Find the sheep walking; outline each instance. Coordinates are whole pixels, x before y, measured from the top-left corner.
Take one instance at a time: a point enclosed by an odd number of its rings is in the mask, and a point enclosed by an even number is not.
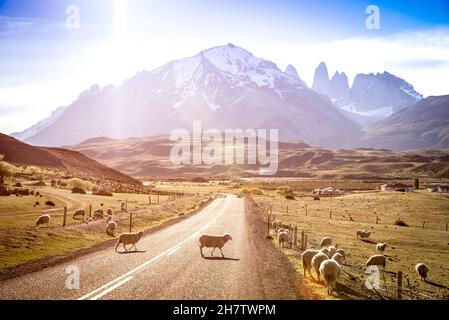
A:
[[[332,258],[332,257],[336,252],[337,251],[335,247],[331,246],[329,246],[329,247],[321,249],[320,252],[321,252],[327,255],[329,259]]]
[[[106,212],[108,213],[106,214],[110,216],[113,215],[113,210],[110,208],[108,208]]]
[[[342,255],[343,257],[343,261],[345,264],[346,260],[346,252],[342,249],[337,249],[336,253],[338,253]]]
[[[359,238],[366,239],[370,237],[371,233],[370,231],[364,230],[357,230],[356,234],[358,239]]]
[[[39,216],[35,223],[36,227],[37,227],[44,224],[49,224],[51,216],[47,214],[42,214],[44,215]]]
[[[126,205],[125,201],[122,201],[121,204],[121,211],[126,211]]]
[[[83,220],[85,216],[85,210],[79,209],[81,210],[76,210],[73,215],[73,219],[76,219]]]
[[[204,257],[203,250],[202,250],[204,247],[209,248],[213,248],[211,255],[212,257],[216,248],[220,249],[220,251],[223,258],[224,256],[222,249],[227,242],[231,240],[232,240],[232,238],[230,234],[227,233],[221,236],[207,235],[202,235],[199,239],[199,243],[198,243],[200,250],[201,256]]]
[[[278,232],[278,241],[280,245],[282,245],[283,248],[285,248],[285,243],[288,243],[289,241],[289,235],[288,231]]]
[[[319,252],[313,257],[311,262],[317,276],[318,281],[320,281],[320,271],[319,269],[322,262],[329,259],[329,257],[325,254],[323,252]]]
[[[385,243],[379,243],[377,244],[376,245],[376,250],[380,252],[382,255],[385,250],[387,246],[387,244]]]
[[[320,243],[320,246],[321,248],[326,247],[332,245],[332,240],[334,240],[330,237],[326,237],[322,238],[322,239]]]
[[[365,263],[365,268],[372,265],[378,266],[382,266],[384,270],[386,266],[386,257],[383,255],[372,255]]]
[[[130,249],[134,247],[136,252],[137,251],[137,247],[136,245],[139,240],[143,237],[144,233],[145,232],[141,231],[137,233],[124,233],[119,235],[117,244],[116,245],[115,250],[117,253],[117,249],[120,244],[123,244],[124,249],[128,252]],[[131,246],[129,250],[127,249],[126,245],[128,245],[131,244]]]
[[[114,233],[117,227],[117,224],[115,222],[111,221],[112,222],[108,222],[106,226],[106,233],[110,236],[114,236]]]
[[[344,259],[343,255],[340,254],[340,253],[336,253],[332,256],[332,260],[336,261],[339,265],[342,265],[344,261]]]
[[[306,271],[308,272],[312,279],[314,279],[314,278],[311,272],[312,265],[312,261],[313,257],[320,251],[313,249],[308,249],[301,254],[301,260],[303,268],[304,274],[304,278],[306,278]]]
[[[325,283],[327,290],[327,294],[332,295],[335,288],[337,278],[339,277],[341,272],[340,265],[335,260],[329,259],[331,260],[326,260],[322,262],[319,268],[319,271],[322,276]]]
[[[418,263],[417,265],[416,263],[415,269],[418,274],[420,277],[422,281],[426,281],[427,275],[428,277],[429,268],[426,264],[422,263]]]

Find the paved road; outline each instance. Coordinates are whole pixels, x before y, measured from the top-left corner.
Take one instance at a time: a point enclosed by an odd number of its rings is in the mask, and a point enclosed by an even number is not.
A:
[[[255,224],[254,215],[245,209],[245,201],[230,195],[225,198],[218,198],[200,212],[189,218],[146,237],[138,243],[139,252],[118,254],[111,248],[81,257],[60,265],[50,267],[34,273],[0,282],[0,299],[297,299],[298,295],[293,276],[285,266],[287,260],[263,238],[263,233]],[[197,243],[201,233],[220,234],[229,232],[234,239],[224,247],[225,259],[221,258],[219,250],[215,252],[216,257],[210,257],[208,249],[204,249],[205,258],[201,257]],[[80,289],[66,289],[67,276],[66,269],[75,265],[80,271]]]

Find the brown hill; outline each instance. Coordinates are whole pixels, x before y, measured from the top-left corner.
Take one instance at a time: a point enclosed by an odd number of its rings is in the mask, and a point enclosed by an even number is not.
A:
[[[31,146],[7,135],[0,133],[0,154],[4,156],[4,160],[10,163],[32,165],[42,167],[54,168],[84,176],[109,180],[121,183],[135,185],[141,185],[141,182],[129,176],[89,158],[81,153],[76,151],[57,148],[50,148]]]
[[[374,179],[421,176],[432,177],[443,177],[447,175],[447,169],[449,165],[449,149],[399,152],[383,149],[379,150],[367,148],[353,149],[349,150],[343,149],[334,151],[311,147],[301,142],[284,142],[279,144],[279,169],[276,176],[289,177],[337,179]],[[163,177],[207,176],[214,177],[258,176],[259,165],[173,165],[170,160],[170,152],[174,142],[170,141],[168,137],[160,136],[145,138],[132,138],[123,140],[111,139],[97,139],[86,141],[78,145],[69,147],[109,166],[137,178],[144,179]]]

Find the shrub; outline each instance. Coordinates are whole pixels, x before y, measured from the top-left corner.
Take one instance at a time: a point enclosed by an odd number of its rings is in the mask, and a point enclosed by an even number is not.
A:
[[[68,180],[67,179],[67,184],[73,187],[79,187],[84,189],[85,190],[92,190],[93,185],[91,182],[79,179],[80,178],[72,178]]]
[[[75,187],[72,188],[71,193],[74,194],[86,194],[86,192],[83,188],[75,186]]]
[[[48,200],[44,203],[48,206],[55,206],[55,203],[52,201]]]
[[[0,196],[9,196],[11,193],[7,188],[2,185],[0,185]]]
[[[400,219],[397,219],[394,224],[398,226],[408,227],[409,225],[404,221]]]
[[[113,196],[112,192],[108,191],[109,190],[99,189],[94,189],[94,192],[93,190],[92,195],[103,196],[111,196],[111,197]]]
[[[241,191],[242,194],[247,195],[262,195],[264,194],[262,190],[258,188],[254,187],[252,188],[243,188]]]
[[[33,182],[32,186],[46,186],[45,182],[43,181],[38,181],[34,183]]]
[[[314,199],[315,201],[320,200],[320,197],[314,197]]]
[[[17,187],[22,187],[22,184],[20,182],[16,182],[14,186]]]
[[[36,207],[38,205],[40,205],[40,203],[41,202],[37,201],[35,203]]]
[[[290,196],[294,197],[294,190],[291,188],[287,186],[282,186],[277,188],[277,192],[281,195],[286,196],[284,197]]]
[[[31,194],[30,193],[29,189],[25,189],[15,188],[13,191],[14,194],[19,195],[23,195],[27,196]]]
[[[10,164],[3,161],[2,162],[3,157],[1,157],[0,160],[0,184],[3,184],[5,179],[6,178],[14,174],[15,170],[16,171],[14,166]]]
[[[288,200],[295,200],[295,196],[293,195],[287,195],[284,197]]]

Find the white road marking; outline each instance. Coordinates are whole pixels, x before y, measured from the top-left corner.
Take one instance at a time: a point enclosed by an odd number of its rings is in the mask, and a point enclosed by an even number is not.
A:
[[[140,265],[124,274],[100,287],[85,295],[76,300],[95,300],[105,295],[110,292],[119,287],[133,278],[131,275],[145,268],[150,266],[161,258],[170,254],[170,255],[185,243],[194,238],[198,236],[200,232],[210,227],[223,213],[228,206],[229,202],[230,201],[226,201],[223,207],[216,216],[205,225],[194,233],[188,237],[165,251]],[[96,295],[94,297],[89,299],[92,295]],[[98,294],[98,292],[102,292]]]
[[[110,287],[106,290],[96,295],[89,300],[96,300],[107,294],[127,282],[134,278],[133,276],[130,276]]]
[[[177,247],[173,249],[173,250],[168,253],[167,252],[167,256],[169,256],[173,254],[173,253],[177,251],[182,247],[180,246]]]

